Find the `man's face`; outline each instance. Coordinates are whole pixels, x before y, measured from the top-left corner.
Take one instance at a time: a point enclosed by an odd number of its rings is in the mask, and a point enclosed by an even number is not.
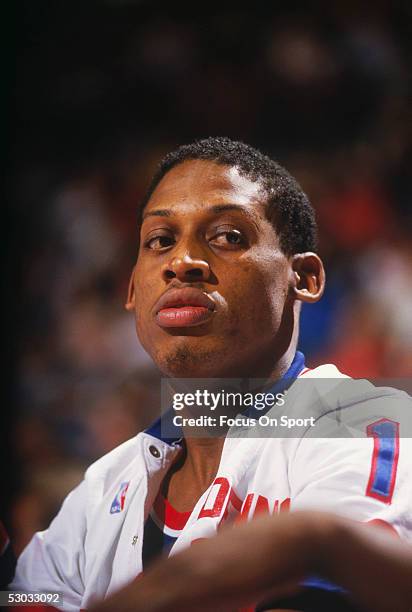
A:
[[[134,277],[136,329],[140,341],[164,374],[177,377],[264,376],[268,367],[276,363],[290,344],[293,324],[291,320],[290,275],[290,261],[280,249],[277,233],[265,216],[266,197],[259,184],[240,175],[235,167],[219,165],[210,161],[190,160],[182,163],[170,170],[159,183],[146,206],[141,231],[139,252]]]

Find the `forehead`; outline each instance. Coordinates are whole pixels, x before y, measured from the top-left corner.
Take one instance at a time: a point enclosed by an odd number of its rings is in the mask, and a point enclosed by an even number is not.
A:
[[[172,208],[175,213],[182,211],[192,206],[200,206],[227,203],[242,205],[254,208],[263,215],[265,210],[266,196],[259,181],[253,181],[246,177],[241,175],[235,166],[222,165],[211,161],[199,160],[186,160],[169,170],[156,187],[147,204],[146,210],[165,207]]]

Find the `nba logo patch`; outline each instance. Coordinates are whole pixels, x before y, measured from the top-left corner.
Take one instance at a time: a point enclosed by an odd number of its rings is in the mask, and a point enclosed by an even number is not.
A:
[[[125,502],[126,495],[129,485],[130,481],[122,482],[118,492],[112,502],[110,510],[110,514],[117,513],[123,511]]]

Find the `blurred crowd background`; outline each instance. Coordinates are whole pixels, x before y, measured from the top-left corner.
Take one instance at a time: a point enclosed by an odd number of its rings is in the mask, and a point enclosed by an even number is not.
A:
[[[15,116],[10,187],[17,230],[14,245],[19,291],[15,306],[14,352],[17,368],[13,390],[14,429],[12,435],[17,461],[10,500],[10,526],[18,553],[36,529],[46,527],[65,494],[80,480],[86,465],[145,427],[156,416],[159,400],[159,376],[135,337],[133,317],[123,309],[128,279],[136,254],[136,208],[161,157],[176,146],[209,135],[224,135],[253,144],[282,163],[297,177],[317,209],[320,232],[320,251],[326,261],[327,293],[318,305],[303,308],[300,344],[310,366],[330,361],[353,376],[406,377],[412,373],[412,183],[410,173],[412,138],[410,103],[411,39],[406,23],[412,19],[406,3],[313,2],[307,11],[290,2],[269,3],[244,10],[233,3],[214,11],[208,6],[201,17],[174,6],[133,0],[68,2],[19,0],[16,35]]]

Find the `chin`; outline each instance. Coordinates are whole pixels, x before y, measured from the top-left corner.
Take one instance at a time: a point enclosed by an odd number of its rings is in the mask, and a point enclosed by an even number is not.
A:
[[[219,372],[222,362],[227,351],[227,346],[222,346],[221,342],[214,343],[210,342],[206,343],[204,339],[184,336],[178,338],[174,337],[174,342],[168,346],[152,353],[152,358],[162,373],[169,377],[180,378],[202,378],[219,377]]]

